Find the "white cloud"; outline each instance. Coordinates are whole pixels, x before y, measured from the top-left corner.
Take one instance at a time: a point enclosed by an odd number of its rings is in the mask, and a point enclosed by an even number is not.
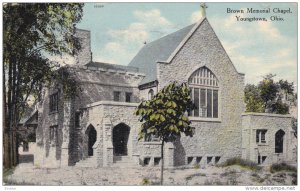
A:
[[[122,49],[122,48],[121,44],[114,42],[110,42],[105,45],[105,49],[109,50],[110,51],[118,51]]]
[[[275,55],[279,56],[277,57],[284,58],[289,57],[292,51],[292,49],[290,48],[284,47],[286,48],[282,48],[276,52],[275,51]]]
[[[209,19],[211,24],[218,35],[224,47],[232,61],[239,71],[246,74],[246,83],[256,83],[261,80],[263,76],[269,73],[277,74],[277,79],[286,79],[292,81],[297,82],[297,75],[295,71],[297,70],[297,60],[293,55],[297,54],[293,48],[295,39],[288,36],[284,36],[274,24],[272,21],[264,22],[241,22],[237,21],[234,14],[230,14],[224,18],[216,17]],[[247,17],[247,14],[240,14],[241,17]],[[253,15],[249,16],[253,18]]]
[[[201,10],[199,11],[193,12],[190,18],[191,23],[195,23],[199,21],[202,17],[202,13]]]
[[[141,23],[131,23],[128,28],[121,30],[112,30],[108,31],[108,34],[113,38],[116,40],[123,41],[128,43],[129,42],[139,41],[146,40],[149,38],[149,35],[147,31],[146,32],[146,28],[145,24]]]
[[[161,27],[165,26],[169,26],[172,25],[170,21],[169,21],[164,17],[161,14],[160,10],[156,9],[153,9],[149,11],[141,11],[137,10],[133,12],[134,16],[140,20],[142,22],[151,27],[159,26]]]
[[[292,76],[296,76],[297,60],[290,58],[290,54],[278,54],[278,56],[274,56],[277,54],[272,55],[268,57],[252,56],[246,56],[242,55],[242,53],[235,52],[231,58],[233,61],[239,72],[240,71],[241,71],[246,74],[245,79],[246,79],[246,83],[256,84],[257,83],[261,80],[263,76],[270,73],[277,74],[277,79],[286,79],[290,81],[295,81],[294,77]],[[288,51],[284,48],[278,51],[279,52],[284,52]],[[289,71],[289,73],[285,73],[281,70],[285,70]],[[281,72],[280,74],[278,73]]]
[[[275,28],[273,24],[269,21],[270,22],[258,22],[258,29],[261,33],[265,33],[264,34],[269,36],[272,40],[278,40],[283,37],[281,35],[277,28]]]
[[[114,59],[110,57],[104,56],[102,56],[103,54],[99,55],[95,55],[94,58],[95,61],[100,61],[105,63],[116,64],[117,64],[117,61]]]
[[[95,56],[95,60],[98,61],[114,64],[119,64],[124,65],[128,64],[129,61],[128,58],[132,58],[134,55],[130,48],[129,49],[126,43],[125,44],[125,45],[119,42],[110,42],[105,45],[105,47],[99,52],[101,53]]]
[[[234,43],[227,41],[223,41],[222,44],[228,54],[232,54],[234,50],[239,47],[239,43]]]
[[[108,30],[107,34],[110,37],[111,41],[106,44],[103,49],[100,50],[98,55],[95,56],[95,60],[99,61],[127,65],[140,48],[144,45],[144,42],[147,42],[153,39],[152,31],[159,32],[159,34],[163,35],[165,30],[174,27],[172,23],[160,14],[162,13],[157,9],[153,9],[148,11],[141,11],[137,10],[133,12],[133,14],[137,21],[132,23],[127,27],[123,29],[113,30]]]
[[[271,41],[278,40],[286,40],[279,31],[270,20],[266,22],[264,21],[255,21],[251,22],[243,21],[237,21],[237,17],[245,18],[249,17],[253,17],[253,15],[249,14],[247,14],[246,8],[241,8],[243,9],[245,13],[243,15],[242,13],[236,14],[230,14],[226,17],[225,18],[215,17],[211,19],[214,24],[215,28],[216,29],[220,29],[225,32],[229,32],[233,34],[237,33],[236,34],[236,36],[240,36],[248,40],[252,39],[248,37],[262,36],[267,40]]]

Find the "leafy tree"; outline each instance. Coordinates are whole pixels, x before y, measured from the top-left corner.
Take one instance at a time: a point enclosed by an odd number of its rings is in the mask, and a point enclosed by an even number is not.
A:
[[[285,97],[286,99],[288,94],[293,94],[294,90],[294,86],[293,82],[291,83],[290,83],[286,80],[281,80],[283,79],[279,80],[279,83],[278,81],[281,90],[283,90],[285,94]]]
[[[276,75],[271,74],[267,74],[269,75],[264,76],[262,81],[259,82],[257,86],[255,85],[247,84],[244,91],[245,95],[244,100],[246,104],[246,112],[267,112],[279,114],[287,114],[289,111],[289,104],[282,102],[282,90],[285,94],[285,97],[294,93],[293,83],[289,83],[288,81],[280,80],[279,82],[275,82],[272,78]]]
[[[3,67],[4,71],[3,80],[3,109],[4,159],[4,166],[8,168],[16,164],[17,158],[16,127],[22,117],[28,101],[30,97],[38,98],[42,87],[46,84],[50,82],[53,77],[55,70],[60,66],[55,63],[49,61],[49,56],[68,54],[75,55],[80,48],[79,39],[75,37],[75,24],[81,20],[83,4],[73,3],[6,3],[3,7]]]
[[[161,184],[163,184],[163,177],[164,159],[163,150],[165,142],[171,142],[180,137],[182,132],[187,136],[192,136],[194,132],[194,128],[190,126],[191,122],[187,116],[187,111],[191,111],[194,107],[189,92],[189,87],[185,83],[178,85],[175,81],[158,92],[151,100],[143,101],[137,108],[135,114],[141,117],[140,121],[143,122],[139,134],[139,141],[147,136],[154,136],[159,138],[162,143],[161,146]]]
[[[246,112],[264,112],[263,100],[262,99],[260,96],[260,92],[257,86],[251,84],[247,84],[244,91],[245,93],[244,100],[246,104]]]
[[[285,103],[283,103],[280,97],[279,97],[276,102],[272,103],[270,107],[270,111],[271,113],[282,114],[288,114],[289,112],[289,105]]]
[[[276,75],[270,74],[267,75],[263,77],[264,79],[258,84],[258,88],[260,92],[260,96],[263,101],[264,110],[265,109],[267,109],[276,98],[277,96],[278,91],[279,93],[279,88],[278,84],[274,82],[273,77]]]

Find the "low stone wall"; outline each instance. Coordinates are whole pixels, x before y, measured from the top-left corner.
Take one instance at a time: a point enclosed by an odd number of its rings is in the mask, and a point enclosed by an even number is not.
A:
[[[294,132],[292,128],[291,117],[290,115],[282,115],[263,113],[246,113],[242,115],[242,126],[243,130],[242,137],[242,157],[245,159],[250,160],[263,165],[268,165],[274,163],[278,163],[283,162],[292,163],[296,162],[294,158],[293,149],[292,145],[296,140],[294,136]],[[283,141],[283,152],[277,153],[275,151],[275,134],[281,130],[284,132]],[[257,133],[262,130],[266,132],[264,138],[261,138],[259,134],[257,137]]]

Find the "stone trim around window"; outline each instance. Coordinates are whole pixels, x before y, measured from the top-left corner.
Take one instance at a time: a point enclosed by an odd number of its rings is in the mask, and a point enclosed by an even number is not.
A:
[[[204,66],[199,68],[195,71],[191,75],[188,80],[190,91],[191,98],[196,107],[194,110],[188,112],[188,116],[195,120],[197,117],[199,121],[216,121],[220,121],[220,98],[219,83],[217,78],[214,73]]]

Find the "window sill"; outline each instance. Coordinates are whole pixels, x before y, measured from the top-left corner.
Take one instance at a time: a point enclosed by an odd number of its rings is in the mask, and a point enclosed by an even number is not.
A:
[[[221,122],[221,119],[219,118],[207,118],[193,117],[187,117],[192,121],[197,121],[212,122]]]
[[[276,153],[272,154],[278,156],[283,155],[283,151],[282,153]]]
[[[269,144],[267,143],[257,143],[257,146],[269,146]]]

